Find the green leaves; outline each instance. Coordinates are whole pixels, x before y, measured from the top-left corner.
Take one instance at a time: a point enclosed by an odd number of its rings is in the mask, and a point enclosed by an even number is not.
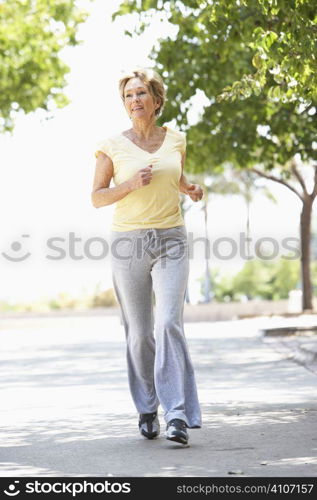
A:
[[[253,30],[252,37],[253,42],[250,45],[255,49],[257,48],[258,50],[262,48],[264,52],[268,52],[273,43],[278,39],[278,34],[273,31],[268,30],[266,31],[261,27],[259,27]]]
[[[317,50],[317,26],[316,21],[317,1],[300,0],[293,2],[285,0],[254,0],[234,2],[225,0],[198,3],[190,0],[160,2],[156,0],[146,0],[142,1],[123,1],[119,9],[120,15],[137,11],[148,26],[151,12],[164,10],[169,21],[179,26],[180,30],[186,36],[185,40],[195,37],[199,42],[199,50],[204,53],[217,50],[218,60],[224,62],[230,60],[239,76],[231,82],[225,82],[220,91],[220,100],[225,99],[247,98],[247,96],[258,95],[259,91],[265,91],[265,87],[270,80],[269,73],[274,75],[275,84],[280,85],[280,99],[284,101],[302,98],[316,98],[317,90],[316,56]],[[249,54],[251,63],[256,72],[238,70],[241,65],[239,59],[242,51],[244,59]],[[241,83],[240,87],[229,87],[239,79]],[[146,27],[140,24],[136,29],[138,33]]]
[[[127,0],[121,3],[118,10],[117,11],[113,13],[112,18],[113,22],[118,16],[126,15],[138,9],[137,8],[136,2],[132,2]]]
[[[257,96],[260,95],[262,89],[266,82],[265,70],[263,72],[261,66],[258,71],[254,74],[244,75],[241,80],[236,81],[230,86],[224,88],[222,93],[217,96],[217,101],[221,102],[225,100],[228,100],[232,102],[238,99],[245,99],[249,98],[253,94]]]
[[[255,54],[252,59],[252,63],[255,68],[260,69],[265,65],[265,60],[263,56],[260,52],[259,52]]]
[[[13,0],[0,4],[0,80],[1,84],[0,101],[0,131],[12,131],[14,126],[14,112],[21,110],[27,113],[33,111],[38,108],[49,109],[52,102],[58,107],[64,107],[69,101],[61,90],[66,84],[65,76],[69,70],[68,66],[59,58],[59,52],[67,45],[77,45],[76,32],[80,23],[84,22],[87,17],[87,13],[77,8],[75,0],[56,0],[52,2],[48,0]]]
[[[270,99],[279,101],[281,97],[281,92],[280,87],[276,86],[273,86],[269,88],[268,93],[268,98]]]
[[[218,0],[199,4],[193,0],[163,1],[164,10],[178,29],[175,39],[160,40],[159,48],[154,50],[151,55],[159,72],[164,74],[165,83],[168,89],[168,101],[161,119],[162,123],[175,119],[178,126],[187,131],[188,151],[186,166],[187,171],[211,173],[220,171],[226,163],[244,169],[259,163],[264,170],[279,169],[287,171],[289,162],[297,152],[304,161],[317,160],[317,151],[311,147],[316,137],[316,116],[300,109],[310,103],[312,107],[317,106],[316,37],[316,0],[300,2],[295,9],[295,3],[287,0],[241,0],[237,2]],[[193,99],[197,89],[204,93],[207,103],[195,122],[189,122]],[[129,12],[140,12],[140,20],[150,22],[150,14],[160,2],[153,0],[147,3],[148,11],[142,11],[141,2],[129,2]]]

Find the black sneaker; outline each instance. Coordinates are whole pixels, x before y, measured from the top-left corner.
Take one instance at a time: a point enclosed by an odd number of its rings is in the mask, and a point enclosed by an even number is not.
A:
[[[139,415],[139,428],[141,435],[142,435],[148,439],[152,439],[157,438],[160,432],[160,426],[157,414],[157,412],[154,413],[142,414]]]
[[[189,436],[188,436],[186,423],[183,420],[175,418],[168,422],[165,435],[167,439],[176,442],[186,445],[188,442]]]

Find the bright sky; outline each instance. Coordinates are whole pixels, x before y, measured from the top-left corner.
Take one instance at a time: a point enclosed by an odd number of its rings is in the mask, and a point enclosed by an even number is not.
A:
[[[71,68],[65,92],[72,101],[70,105],[54,114],[50,119],[41,111],[18,117],[13,135],[0,136],[0,206],[3,219],[0,255],[0,300],[18,301],[53,296],[62,291],[76,294],[92,290],[99,282],[104,290],[112,286],[109,259],[89,259],[89,252],[94,256],[100,255],[102,248],[98,241],[89,242],[90,237],[107,239],[114,206],[95,209],[91,204],[90,196],[95,164],[94,153],[96,144],[107,136],[129,128],[130,122],[122,106],[117,89],[117,82],[122,72],[134,66],[152,66],[147,56],[157,39],[175,31],[170,26],[155,21],[143,36],[131,38],[124,35],[124,29],[132,29],[137,17],[118,18],[115,23],[111,23],[111,14],[119,4],[119,0],[96,0],[89,5],[90,16],[78,35],[84,41],[79,47],[66,49],[62,55]],[[279,205],[274,205],[259,195],[252,206],[251,226],[253,239],[265,236],[274,237],[279,240],[283,237],[297,236],[299,205],[294,195],[285,188],[269,183],[270,187],[279,201]],[[245,230],[245,204],[241,198],[213,196],[209,206],[209,236],[212,241],[217,238],[226,237],[237,239],[238,234]],[[195,301],[199,298],[197,280],[203,273],[205,264],[202,252],[197,244],[191,264],[189,287],[191,298]],[[203,215],[200,203],[192,203],[186,219],[187,230],[197,237],[204,234]],[[224,272],[241,267],[241,259],[218,260],[212,256],[211,267],[217,266]],[[54,244],[65,251],[65,259],[51,260],[47,256],[61,255],[48,247],[48,238],[61,238]],[[69,245],[72,235],[79,239],[74,245],[76,258],[69,257]],[[19,258],[30,253],[25,260],[15,262],[9,259]],[[199,111],[195,105],[191,112],[192,120]],[[231,250],[224,245],[220,250],[224,255]]]

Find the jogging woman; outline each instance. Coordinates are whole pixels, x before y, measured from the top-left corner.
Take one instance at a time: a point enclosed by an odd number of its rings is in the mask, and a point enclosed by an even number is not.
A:
[[[120,78],[119,90],[125,109],[131,120],[131,128],[108,138],[98,145],[95,155],[97,159],[92,194],[92,204],[97,208],[115,203],[115,211],[111,229],[111,260],[114,289],[120,306],[127,344],[127,360],[130,391],[139,416],[138,426],[141,434],[148,439],[156,438],[160,431],[158,412],[159,404],[163,408],[166,425],[166,439],[187,445],[188,437],[187,428],[201,428],[201,417],[194,372],[184,334],[183,311],[189,268],[187,232],[180,208],[180,192],[188,194],[193,201],[201,200],[204,192],[199,185],[189,183],[183,173],[186,147],[185,133],[166,126],[158,127],[156,121],[162,111],[166,98],[164,84],[159,74],[151,69],[138,69]],[[114,187],[108,187],[113,178]]]

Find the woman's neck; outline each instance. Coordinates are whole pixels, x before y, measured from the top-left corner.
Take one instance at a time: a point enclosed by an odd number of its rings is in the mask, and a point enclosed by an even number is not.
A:
[[[157,128],[155,121],[147,122],[142,121],[144,120],[135,120],[132,125],[132,130],[135,135],[136,136],[140,139],[148,140],[151,137],[155,134]]]

